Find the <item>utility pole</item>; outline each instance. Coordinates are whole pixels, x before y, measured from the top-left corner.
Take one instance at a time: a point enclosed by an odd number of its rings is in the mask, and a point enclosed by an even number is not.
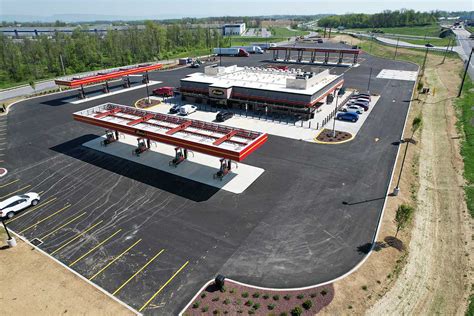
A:
[[[370,69],[368,84],[368,86],[367,90],[370,95],[370,88],[371,80],[372,70],[372,66]]]
[[[425,66],[427,58],[429,48],[425,43],[426,49],[426,50],[422,66],[421,73],[422,74],[424,74]]]
[[[63,73],[64,77],[66,74],[63,60],[62,55],[61,53],[60,55],[59,55],[62,68]]]
[[[394,59],[396,59],[398,47],[399,45],[399,41],[400,37],[398,37],[397,40],[396,48],[394,56]]]
[[[373,35],[371,35],[370,39],[369,54],[371,54],[372,46],[373,39]]]
[[[449,47],[451,43],[452,38],[450,36],[448,44],[446,48],[446,50],[442,61],[442,65],[445,61],[445,59],[449,50]]]
[[[470,66],[470,62],[472,57],[473,51],[474,53],[474,48],[472,48],[468,60],[466,64],[466,67],[464,71],[463,77],[459,91],[457,97],[459,98],[461,95],[462,91],[466,76],[469,66]]]

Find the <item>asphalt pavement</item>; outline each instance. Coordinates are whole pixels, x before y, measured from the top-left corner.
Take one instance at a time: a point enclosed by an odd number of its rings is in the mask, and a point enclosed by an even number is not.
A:
[[[237,195],[111,156],[86,148],[82,144],[103,134],[102,129],[72,121],[73,112],[107,102],[131,105],[146,94],[144,88],[76,105],[67,102],[76,92],[68,92],[26,100],[12,107],[8,117],[6,138],[7,146],[3,166],[10,171],[0,184],[15,183],[0,188],[1,197],[17,190],[42,192],[43,203],[53,199],[49,204],[27,213],[8,225],[31,241],[38,237],[42,242],[39,247],[97,284],[131,306],[148,314],[159,315],[177,314],[205,282],[220,273],[233,279],[259,286],[282,288],[307,286],[334,279],[352,269],[367,255],[366,247],[372,243],[386,195],[414,83],[410,82],[374,78],[381,69],[417,70],[414,65],[396,61],[380,59],[363,54],[362,65],[345,72],[346,87],[367,90],[368,74],[372,70],[371,91],[382,95],[355,140],[345,144],[328,146],[271,136],[266,144],[246,159],[244,163],[265,169],[264,173],[242,194]],[[162,86],[178,86],[180,78],[197,70],[185,68],[172,71],[151,73],[151,80],[163,81]],[[260,65],[271,53],[244,58],[222,57],[222,65]],[[342,72],[348,69],[340,67],[330,71]],[[89,94],[98,88],[88,88]],[[99,247],[100,243],[110,237],[108,241]]]

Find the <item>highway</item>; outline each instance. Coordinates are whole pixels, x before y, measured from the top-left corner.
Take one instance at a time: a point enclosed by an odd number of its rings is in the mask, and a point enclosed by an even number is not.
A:
[[[456,35],[457,39],[460,49],[456,50],[463,60],[466,63],[469,57],[469,55],[474,46],[474,41],[473,39],[469,39],[470,33],[471,32],[469,32],[463,28],[459,29],[454,29],[453,31]],[[474,79],[474,61],[471,59],[468,70],[469,75],[471,79]]]

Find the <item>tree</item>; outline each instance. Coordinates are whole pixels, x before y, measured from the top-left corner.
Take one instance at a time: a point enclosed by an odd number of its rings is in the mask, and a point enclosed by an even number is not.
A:
[[[31,80],[29,83],[30,87],[35,91],[36,91],[36,86],[34,80]]]
[[[399,231],[404,229],[407,225],[409,225],[412,219],[414,211],[414,209],[412,206],[405,204],[401,204],[397,209],[396,213],[395,220],[397,227],[395,237],[397,237]]]
[[[417,116],[413,119],[412,124],[412,128],[411,126],[412,134],[412,139],[414,134],[422,125],[422,120],[421,116]]]

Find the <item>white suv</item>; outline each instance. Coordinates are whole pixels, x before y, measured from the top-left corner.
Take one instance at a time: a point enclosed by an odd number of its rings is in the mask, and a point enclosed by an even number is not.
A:
[[[30,192],[25,194],[11,197],[1,202],[0,203],[0,217],[9,219],[13,217],[16,213],[30,206],[33,206],[38,204],[40,200],[39,194],[32,192]]]

